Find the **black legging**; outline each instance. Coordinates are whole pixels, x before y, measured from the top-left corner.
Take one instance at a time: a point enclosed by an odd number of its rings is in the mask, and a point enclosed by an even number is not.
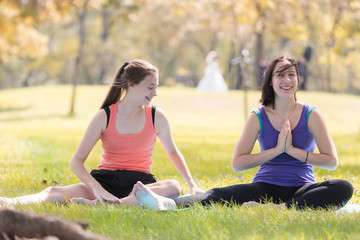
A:
[[[241,184],[218,188],[211,189],[204,193],[193,196],[182,197],[174,200],[179,207],[187,207],[192,206],[196,201],[204,205],[210,205],[211,203],[232,204],[240,205],[246,202],[252,201],[261,202],[285,203],[288,208],[294,206],[299,209],[307,207],[317,208],[342,207],[349,201],[353,193],[353,186],[347,181],[338,179],[334,179],[318,183],[308,184],[298,187],[286,187],[265,183],[259,182],[248,184]]]

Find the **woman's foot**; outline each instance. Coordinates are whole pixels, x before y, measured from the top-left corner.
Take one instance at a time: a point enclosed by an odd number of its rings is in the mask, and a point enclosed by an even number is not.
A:
[[[250,202],[246,202],[242,204],[242,206],[253,207],[259,206],[260,204],[260,203],[253,201],[248,201]]]
[[[148,208],[159,210],[170,210],[176,208],[176,204],[175,201],[169,198],[163,197],[153,192],[139,181],[134,185],[134,188],[132,194],[134,194],[138,202],[142,204],[144,206]]]
[[[75,197],[70,200],[71,203],[83,204],[86,205],[95,206],[99,204],[103,204],[97,199],[93,200],[90,200],[85,198],[79,197]],[[120,201],[108,201],[104,200],[103,203],[114,205],[119,205],[123,203]]]
[[[100,203],[97,199],[93,200],[86,199],[81,197],[75,197],[71,199],[70,202],[73,203],[81,204],[86,205],[95,206],[99,204]]]

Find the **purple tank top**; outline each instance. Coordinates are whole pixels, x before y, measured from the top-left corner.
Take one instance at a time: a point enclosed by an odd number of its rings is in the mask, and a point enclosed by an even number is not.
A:
[[[313,168],[310,164],[306,164],[294,158],[286,153],[282,153],[273,159],[261,165],[260,168],[254,178],[253,182],[263,182],[288,187],[293,187],[315,182]],[[294,147],[302,149],[309,152],[314,152],[316,145],[315,139],[308,129],[308,117],[313,108],[306,104],[305,103],[300,118],[300,119],[296,127],[292,131],[292,143]],[[261,150],[261,152],[276,146],[279,132],[272,126],[264,109],[261,106],[257,111],[253,111],[258,115],[261,128],[261,132],[258,138]]]

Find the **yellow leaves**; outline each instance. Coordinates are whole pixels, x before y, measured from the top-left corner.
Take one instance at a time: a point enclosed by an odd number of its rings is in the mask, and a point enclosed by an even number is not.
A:
[[[76,0],[70,1],[72,0],[64,1],[48,0],[44,0],[40,2],[40,8],[39,6],[37,18],[41,21],[48,21],[58,23],[64,21],[70,20],[72,14],[77,10],[83,8],[86,2],[87,8],[92,9],[99,9],[103,1],[99,0]]]
[[[78,8],[82,8],[85,2],[89,0],[73,0],[72,3],[72,4]]]
[[[18,9],[12,4],[5,1],[6,2],[0,2],[0,36],[1,36],[10,30],[11,28],[12,19],[19,16],[20,12],[20,10]]]
[[[8,1],[1,1],[0,4],[0,18],[7,18],[9,19],[18,16],[20,13],[20,11],[15,5]]]
[[[0,61],[8,62],[12,57],[32,58],[36,58],[45,56],[48,52],[47,43],[48,45],[48,37],[38,31],[33,27],[35,22],[34,18],[29,16],[24,18],[21,17],[21,12],[19,8],[14,4],[10,2],[6,1],[1,1],[0,5]]]
[[[0,34],[0,60],[7,62],[11,57],[18,56],[23,58],[27,57],[32,58],[36,58],[45,56],[48,52],[47,43],[48,45],[48,36],[45,35],[32,28],[30,24],[26,22],[23,23],[13,24],[12,28],[10,28],[3,32],[2,37]]]
[[[37,1],[36,4],[24,3],[12,3],[9,1],[4,1],[0,2],[0,61],[6,62],[15,57],[26,58],[41,58],[47,55],[49,51],[48,47],[49,37],[36,29],[35,24],[42,22],[52,22],[59,23],[62,21],[70,19],[74,9],[82,7],[88,1],[88,8],[97,8],[101,6],[101,0],[82,0],[68,1],[44,0],[42,1]]]
[[[43,5],[44,11],[39,11],[38,18],[42,21],[60,22],[62,20],[63,16],[62,12],[59,12],[59,10],[56,4],[52,1],[44,1]]]
[[[49,40],[48,36],[45,35],[37,31],[36,29],[29,27],[25,24],[21,23],[17,25],[16,30],[15,42],[17,47],[17,52],[14,54],[19,55],[22,57],[36,58],[45,56],[48,52],[48,49],[47,44]]]

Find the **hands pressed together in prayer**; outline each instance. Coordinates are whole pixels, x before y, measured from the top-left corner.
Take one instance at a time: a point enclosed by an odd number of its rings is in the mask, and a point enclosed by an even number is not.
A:
[[[291,128],[290,123],[288,119],[286,119],[280,131],[276,148],[278,149],[279,153],[279,154],[284,153],[288,153],[293,149],[292,140]]]

